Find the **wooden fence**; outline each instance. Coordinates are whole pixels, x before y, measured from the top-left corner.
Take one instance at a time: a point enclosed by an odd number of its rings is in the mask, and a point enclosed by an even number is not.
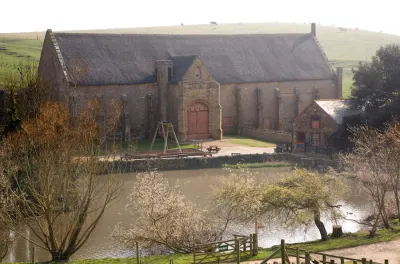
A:
[[[276,256],[280,254],[282,264],[291,264],[289,257],[296,257],[296,264],[302,264],[300,263],[311,264],[343,264],[347,263],[358,264],[382,264],[371,260],[367,260],[366,258],[358,259],[340,256],[317,252],[311,251],[307,251],[302,249],[290,247],[286,245],[284,240],[281,240],[281,246],[271,255],[259,264],[266,264],[270,260]],[[389,264],[389,261],[386,259],[384,264]]]
[[[256,234],[251,234],[250,236],[234,235],[234,239],[194,245],[193,250],[193,264],[208,263],[215,263],[230,262],[234,261],[239,264],[241,256],[254,256],[257,254],[256,243],[257,239]]]

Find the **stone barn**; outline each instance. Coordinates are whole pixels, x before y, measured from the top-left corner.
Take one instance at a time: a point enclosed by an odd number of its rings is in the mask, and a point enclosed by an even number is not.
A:
[[[341,100],[337,99],[335,100],[316,100],[301,112],[293,121],[293,145],[296,150],[299,145],[302,149],[305,143],[315,146],[327,146],[329,137],[335,132],[343,122],[344,117],[360,113],[359,111],[351,109],[351,100]]]
[[[151,136],[158,121],[172,122],[181,141],[208,138],[220,139],[225,134],[237,134],[246,135],[247,128],[262,131],[267,136],[275,131],[292,132],[292,120],[315,99],[325,99],[340,98],[342,94],[342,72],[340,67],[336,72],[332,70],[324,53],[316,37],[316,29],[313,23],[310,33],[298,34],[269,34],[215,35],[160,35],[67,33],[47,31],[41,56],[39,68],[40,75],[52,83],[54,99],[71,103],[71,111],[76,115],[89,99],[97,97],[102,103],[106,112],[111,100],[119,100],[123,106],[123,115],[120,126],[121,134],[126,140]]]

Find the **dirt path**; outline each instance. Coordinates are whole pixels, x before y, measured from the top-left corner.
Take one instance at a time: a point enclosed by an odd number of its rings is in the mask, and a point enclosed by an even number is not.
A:
[[[400,240],[394,240],[396,241],[385,242],[349,248],[341,249],[326,251],[324,253],[358,259],[364,258],[371,259],[375,262],[384,263],[385,258],[389,260],[389,264],[400,264]],[[253,264],[258,264],[262,261],[250,261],[242,263]],[[273,259],[267,263],[272,263],[275,261],[280,263],[280,259]],[[295,260],[291,260],[291,262],[295,262]]]

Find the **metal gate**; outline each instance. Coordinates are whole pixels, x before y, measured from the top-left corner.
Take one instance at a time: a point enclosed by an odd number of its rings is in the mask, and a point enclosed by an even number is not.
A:
[[[187,138],[190,139],[204,139],[209,137],[209,112],[207,106],[203,104],[199,103],[195,103],[189,107],[187,111],[188,131]]]

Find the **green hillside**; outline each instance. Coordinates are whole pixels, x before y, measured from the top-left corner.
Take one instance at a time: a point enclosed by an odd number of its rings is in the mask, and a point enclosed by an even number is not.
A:
[[[333,68],[340,66],[344,67],[344,87],[343,96],[347,97],[350,93],[351,82],[351,69],[360,61],[369,60],[375,53],[378,48],[387,44],[400,43],[400,36],[354,29],[347,29],[345,31],[333,26],[317,26],[317,37],[329,60]],[[175,26],[143,28],[107,29],[102,30],[80,31],[81,32],[112,33],[162,34],[232,34],[277,33],[301,33],[309,32],[311,27],[309,24],[272,23],[248,24],[241,24],[220,24],[216,26],[206,25]],[[38,61],[44,36],[44,32],[32,32],[30,33],[0,34],[0,76],[11,69],[23,59],[32,59]]]

